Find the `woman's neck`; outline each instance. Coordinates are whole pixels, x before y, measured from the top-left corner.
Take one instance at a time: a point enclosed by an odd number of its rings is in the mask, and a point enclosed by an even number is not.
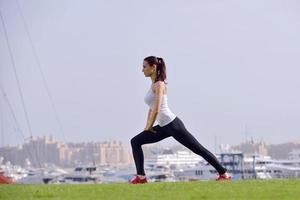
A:
[[[151,76],[152,84],[155,83],[156,78],[156,74],[154,72]]]

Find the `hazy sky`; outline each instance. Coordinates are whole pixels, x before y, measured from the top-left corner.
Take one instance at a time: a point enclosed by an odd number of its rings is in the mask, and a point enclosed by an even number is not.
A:
[[[137,1],[108,1],[50,0],[46,1],[30,0],[18,0],[25,19],[44,74],[61,122],[67,141],[101,141],[111,139],[119,139],[129,147],[131,138],[142,131],[145,126],[148,108],[143,99],[152,81],[144,77],[142,70],[143,58],[150,55],[163,57],[167,65],[169,106],[174,113],[181,118],[190,132],[206,147],[213,149],[216,137],[216,143],[238,144],[246,138],[262,139],[268,143],[279,143],[300,139],[300,11],[300,1],[275,0],[227,1]],[[7,30],[17,72],[21,85],[33,135],[51,135],[62,141],[62,134],[47,94],[19,11],[15,0],[0,0],[0,7]],[[30,137],[5,37],[3,26],[1,21],[0,32],[0,83],[6,92],[24,136]],[[7,104],[1,94],[0,99],[2,123],[1,130],[1,144],[13,144],[23,142]],[[177,143],[172,137],[160,142],[165,145]]]

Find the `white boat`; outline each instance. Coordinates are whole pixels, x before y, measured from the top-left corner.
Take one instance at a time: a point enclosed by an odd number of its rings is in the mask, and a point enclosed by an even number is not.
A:
[[[52,182],[56,182],[64,175],[68,173],[64,170],[57,167],[51,166],[53,167],[45,168],[30,168],[26,169],[27,171],[26,175],[17,181],[18,183],[27,184],[47,184]]]
[[[226,166],[230,175],[232,175],[233,179],[250,179],[254,178],[259,179],[289,178],[300,178],[300,167],[298,167],[298,161],[292,160],[273,160],[269,157],[261,157],[256,155],[247,157],[242,156],[240,161],[236,160],[229,160],[225,161],[218,157],[222,165]],[[218,175],[217,171],[210,165],[206,162],[207,163],[201,163],[194,167],[185,167],[174,171],[174,175],[180,180],[210,180],[215,179]],[[230,153],[226,153],[226,155],[230,155]]]
[[[2,157],[0,157],[0,170],[2,173],[4,175],[9,178],[14,182],[16,182],[20,179],[26,176],[27,171],[25,169],[18,165],[14,165],[10,163],[12,162],[7,161],[4,165],[3,160],[5,159]]]
[[[82,184],[97,183],[101,183],[102,176],[103,170],[100,170],[100,168],[96,166],[77,166],[79,167],[75,167],[74,171],[70,173],[64,175],[57,181],[54,182],[57,183],[61,183],[76,184],[80,183]]]
[[[199,162],[203,161],[203,158],[201,157],[200,156],[188,151],[179,151],[173,152],[173,151],[169,149],[165,149],[161,154],[156,154],[152,156],[149,158],[145,159],[145,166],[156,166],[161,165],[178,166],[183,165],[196,166]]]

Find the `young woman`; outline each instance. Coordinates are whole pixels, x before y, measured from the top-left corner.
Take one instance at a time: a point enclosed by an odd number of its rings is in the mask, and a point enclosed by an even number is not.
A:
[[[152,84],[144,99],[146,104],[148,104],[149,108],[146,126],[143,131],[131,139],[132,150],[137,173],[129,182],[132,184],[147,183],[147,179],[145,175],[144,166],[144,158],[142,149],[142,145],[157,142],[171,136],[180,143],[195,153],[201,156],[217,170],[220,176],[215,180],[231,180],[231,177],[227,173],[225,168],[221,166],[216,157],[199,143],[193,135],[186,129],[184,124],[180,118],[173,113],[171,111],[168,106],[167,99],[167,90],[165,81],[166,79],[166,66],[164,60],[161,58],[153,56],[149,56],[144,59],[143,64],[143,72],[145,76],[151,78]],[[154,121],[158,121],[158,125],[153,127]]]

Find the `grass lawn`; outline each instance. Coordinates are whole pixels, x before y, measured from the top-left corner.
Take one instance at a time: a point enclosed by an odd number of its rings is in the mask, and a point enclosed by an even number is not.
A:
[[[4,199],[18,200],[37,199],[50,200],[67,199],[65,200],[102,199],[112,200],[117,199],[127,200],[138,199],[151,199],[155,200],[159,199],[163,200],[192,199],[257,199],[269,199],[273,200],[278,199],[287,199],[289,200],[296,199],[300,200],[300,179],[293,179],[289,180],[247,180],[227,182],[205,181],[182,182],[166,183],[152,183],[135,185],[131,185],[124,183],[107,184],[71,185],[66,184],[58,185],[23,185],[19,184],[11,185],[0,185],[0,200]]]

